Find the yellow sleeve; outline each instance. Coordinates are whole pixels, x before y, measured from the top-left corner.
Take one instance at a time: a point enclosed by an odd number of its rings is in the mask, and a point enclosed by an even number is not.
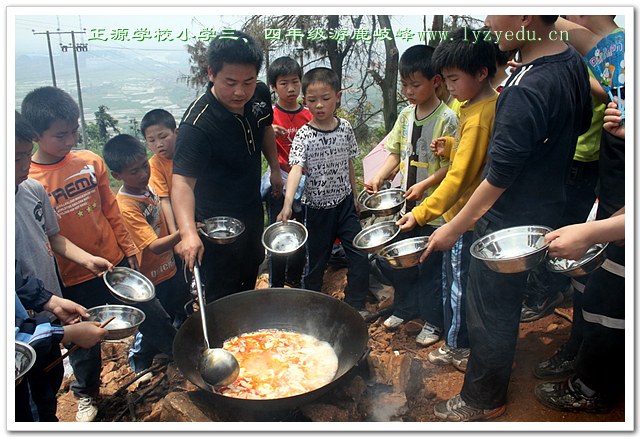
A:
[[[444,158],[449,159],[451,158],[451,152],[455,143],[455,138],[451,137],[452,136],[448,136],[446,137],[445,138],[445,143]]]
[[[453,160],[444,179],[432,194],[412,210],[418,224],[423,226],[440,216],[452,207],[468,189],[478,182],[485,165],[487,149],[491,133],[486,127],[475,125],[464,128]]]
[[[394,154],[399,155],[401,151],[401,146],[403,139],[405,128],[406,121],[406,117],[405,108],[398,116],[391,131],[389,132],[387,140],[384,147],[390,153]]]
[[[171,175],[165,175],[165,168],[160,160],[154,155],[149,159],[149,163],[151,171],[149,183],[152,187],[159,197],[169,197],[170,194],[169,189],[168,177],[171,177]]]

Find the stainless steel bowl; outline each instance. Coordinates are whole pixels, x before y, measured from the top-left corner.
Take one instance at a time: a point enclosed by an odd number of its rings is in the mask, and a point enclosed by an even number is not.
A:
[[[103,279],[110,292],[120,301],[131,304],[145,302],[152,300],[155,296],[155,288],[153,284],[148,278],[138,271],[125,267],[115,267],[112,271],[108,272],[103,275]]]
[[[104,328],[109,331],[104,340],[119,340],[130,336],[136,333],[140,324],[144,322],[145,318],[144,312],[137,308],[124,305],[104,305],[91,308],[87,310],[90,316],[88,320],[102,323],[114,316],[117,317]]]
[[[368,253],[376,253],[386,245],[390,243],[400,232],[400,227],[392,221],[385,221],[387,222],[378,223],[364,229],[357,234],[353,240],[353,244],[357,249],[362,250]]]
[[[413,267],[419,264],[419,259],[421,255],[428,246],[428,237],[424,236],[410,238],[396,242],[384,247],[379,253],[379,255],[385,258],[392,267],[401,269]]]
[[[551,229],[544,226],[520,226],[503,229],[482,237],[472,244],[471,251],[472,256],[483,261],[491,270],[501,273],[516,273],[526,271],[535,267],[546,257],[548,244],[544,242],[544,237]]]
[[[383,190],[373,194],[364,201],[364,206],[374,214],[378,216],[392,215],[401,210],[407,200],[403,197],[406,191],[396,188]]]
[[[23,379],[25,375],[34,365],[37,357],[34,349],[26,343],[15,340],[15,385],[17,386]]]
[[[547,269],[555,273],[560,273],[570,277],[584,276],[599,268],[607,258],[605,250],[609,243],[604,244],[597,244],[591,247],[580,260],[572,260],[555,257],[548,258],[546,264]]]
[[[303,246],[307,242],[308,234],[306,227],[302,224],[296,221],[289,220],[286,224],[281,221],[276,222],[267,227],[262,234],[262,244],[271,254],[284,256],[292,254]]]
[[[235,241],[245,230],[245,225],[239,220],[235,218],[226,216],[218,216],[204,220],[204,227],[199,229],[199,232],[209,241],[215,244],[229,244]]]

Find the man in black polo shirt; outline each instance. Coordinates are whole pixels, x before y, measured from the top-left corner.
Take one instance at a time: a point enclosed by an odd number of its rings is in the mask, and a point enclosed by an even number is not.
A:
[[[268,92],[257,87],[257,75],[261,67],[263,56],[254,40],[245,33],[234,31],[219,36],[211,42],[208,52],[208,76],[210,81],[206,92],[189,106],[182,119],[177,138],[171,199],[182,242],[175,248],[192,271],[196,258],[201,263],[207,295],[212,300],[240,291],[254,288],[259,266],[264,256],[260,240],[263,227],[263,213],[260,192],[261,150],[272,168],[271,184],[279,195],[282,191],[282,181],[280,175],[272,126],[272,110]],[[200,239],[194,223],[215,216],[230,216],[242,220],[247,230],[231,245],[216,245]]]

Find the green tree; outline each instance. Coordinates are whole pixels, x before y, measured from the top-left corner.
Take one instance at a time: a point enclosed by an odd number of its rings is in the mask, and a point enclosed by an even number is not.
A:
[[[98,111],[94,112],[96,119],[96,124],[98,131],[98,140],[105,142],[110,138],[108,133],[110,129],[117,134],[121,133],[120,132],[117,126],[119,122],[111,116],[108,112],[109,108],[104,105],[98,105]]]

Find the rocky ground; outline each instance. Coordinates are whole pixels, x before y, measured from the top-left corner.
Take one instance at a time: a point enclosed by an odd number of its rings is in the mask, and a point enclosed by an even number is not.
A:
[[[433,413],[434,403],[459,393],[465,375],[450,366],[436,366],[428,362],[426,355],[440,343],[427,348],[420,347],[415,342],[415,335],[422,329],[419,320],[404,324],[397,332],[388,332],[381,326],[384,316],[370,323],[369,330],[371,351],[366,361],[352,371],[342,384],[313,403],[285,413],[238,412],[228,408],[212,405],[212,395],[199,390],[183,377],[173,363],[156,362],[154,376],[147,384],[139,385],[126,362],[126,354],[130,339],[103,344],[103,366],[99,421],[112,422],[142,421],[151,422],[260,421],[302,421],[345,422],[375,421],[433,422],[438,420]],[[620,403],[610,414],[566,413],[549,409],[537,402],[533,394],[534,387],[541,381],[534,378],[531,370],[535,362],[551,355],[570,333],[571,301],[566,301],[556,312],[537,321],[521,325],[519,342],[509,390],[509,404],[506,412],[496,422],[624,422],[624,404]],[[70,379],[66,379],[60,392],[58,406],[58,416],[61,421],[75,421],[76,403],[68,389]],[[324,292],[340,298],[346,282],[345,269],[330,269],[326,273]],[[370,306],[370,311],[384,310],[392,301],[384,300]],[[257,288],[267,286],[263,277]]]

